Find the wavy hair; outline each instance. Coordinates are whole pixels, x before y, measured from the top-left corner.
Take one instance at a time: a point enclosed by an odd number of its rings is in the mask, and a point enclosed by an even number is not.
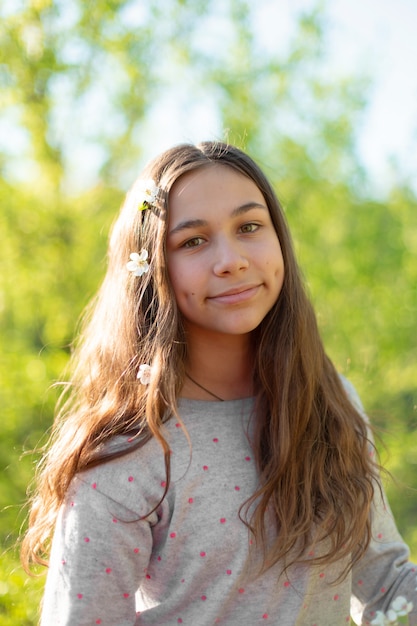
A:
[[[280,561],[287,565],[295,562],[330,563],[347,558],[349,569],[365,550],[370,540],[370,509],[377,478],[377,468],[370,455],[367,427],[361,415],[349,399],[339,376],[324,350],[313,309],[307,296],[282,208],[268,180],[253,160],[238,148],[219,142],[204,142],[197,146],[185,144],[170,149],[151,162],[128,194],[110,237],[107,272],[97,296],[90,306],[72,357],[69,390],[59,402],[50,443],[38,470],[38,488],[32,500],[28,531],[22,546],[22,559],[27,568],[31,561],[46,564],[51,537],[59,508],[74,474],[126,452],[109,453],[105,443],[117,434],[138,433],[137,447],[154,436],[164,449],[168,491],[170,474],[169,447],[162,433],[162,425],[176,410],[177,397],[183,385],[187,352],[184,330],[167,272],[165,246],[170,189],[182,174],[217,163],[232,168],[251,179],[263,194],[282,249],[285,272],[284,282],[278,300],[255,331],[254,383],[256,391],[256,412],[253,447],[260,478],[258,489],[240,511],[241,520],[250,528],[263,555],[261,572]],[[125,269],[129,254],[143,248],[149,251],[150,271],[136,281]],[[138,190],[144,179],[153,179],[161,191],[151,210],[138,211]],[[146,386],[138,384],[136,377],[140,363],[152,363],[151,383]],[[312,557],[312,548],[326,538],[324,554]],[[271,539],[266,520],[272,520],[274,533]]]

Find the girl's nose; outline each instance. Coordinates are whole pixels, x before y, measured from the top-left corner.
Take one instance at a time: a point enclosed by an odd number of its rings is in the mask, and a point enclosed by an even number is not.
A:
[[[216,275],[230,274],[245,269],[249,266],[249,260],[241,243],[235,240],[232,241],[225,237],[221,237],[217,243],[213,266],[213,270]]]

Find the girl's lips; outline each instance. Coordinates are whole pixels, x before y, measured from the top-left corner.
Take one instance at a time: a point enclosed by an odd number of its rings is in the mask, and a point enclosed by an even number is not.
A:
[[[261,285],[257,285],[253,286],[243,287],[236,289],[230,290],[220,294],[208,298],[209,300],[220,303],[227,304],[236,304],[247,301],[253,297],[258,291]]]

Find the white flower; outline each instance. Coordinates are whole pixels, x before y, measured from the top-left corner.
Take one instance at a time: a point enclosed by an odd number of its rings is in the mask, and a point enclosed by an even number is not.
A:
[[[126,265],[127,269],[131,272],[133,272],[135,276],[141,276],[149,270],[149,264],[147,263],[148,253],[146,249],[142,249],[140,253],[135,252],[130,254],[130,261]]]
[[[393,626],[398,625],[398,618],[408,615],[412,611],[413,607],[413,602],[408,602],[406,598],[402,596],[398,596],[398,597],[394,599],[389,610],[385,614],[381,611],[377,611],[376,614],[375,619],[371,622],[371,626]]]
[[[396,625],[397,623],[397,618],[398,616],[396,612],[392,608],[388,610],[386,614],[386,624],[392,625]]]
[[[138,372],[137,377],[143,385],[147,385],[150,383],[151,373],[151,367],[147,364],[141,364]]]
[[[152,205],[155,201],[159,192],[159,188],[153,180],[149,179],[141,182],[138,187],[139,202],[138,205],[139,210],[145,210],[148,205]]]
[[[371,623],[371,626],[387,626],[389,623],[388,619],[387,619],[382,611],[377,611],[375,617]]]
[[[394,599],[391,605],[391,609],[396,612],[397,616],[403,616],[407,615],[411,612],[413,608],[413,602],[408,602],[406,598],[402,596],[398,596],[398,597]]]

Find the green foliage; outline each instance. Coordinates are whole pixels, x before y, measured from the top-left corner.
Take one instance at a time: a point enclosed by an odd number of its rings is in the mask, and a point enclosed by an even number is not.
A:
[[[3,181],[0,185],[0,196],[4,221],[0,236],[4,256],[0,284],[2,299],[1,306],[0,329],[4,340],[0,363],[2,419],[1,457],[6,480],[6,487],[1,494],[0,506],[23,502],[25,489],[33,472],[32,461],[23,452],[39,445],[49,427],[57,393],[47,388],[58,379],[66,363],[77,320],[83,308],[94,293],[103,271],[108,228],[116,207],[120,203],[121,194],[109,188],[92,190],[79,198],[67,198],[57,194],[42,194],[33,188],[25,191],[14,189]],[[14,509],[10,509],[3,517],[5,525],[9,526]]]
[[[38,622],[39,610],[44,582],[44,575],[29,580],[25,572],[21,569],[12,553],[6,553],[1,556],[0,602],[0,622],[2,626],[32,626]]]
[[[372,199],[367,190],[366,177],[355,154],[354,133],[364,102],[366,80],[347,78],[336,83],[325,77],[326,27],[323,10],[301,17],[289,51],[280,55],[263,49],[255,27],[256,4],[238,0],[216,3],[165,0],[133,13],[133,3],[116,0],[91,3],[32,0],[25,7],[2,17],[0,79],[4,119],[18,119],[20,150],[0,141],[0,251],[0,331],[3,345],[0,355],[0,401],[2,408],[0,447],[0,538],[6,551],[1,558],[0,623],[34,625],[43,581],[28,581],[11,549],[25,520],[26,487],[31,484],[38,455],[29,452],[45,443],[59,390],[50,386],[62,377],[79,317],[104,274],[108,230],[122,199],[122,188],[132,181],[143,147],[141,138],[147,117],[173,75],[189,78],[193,87],[214,99],[226,136],[256,157],[274,183],[286,211],[329,355],[357,387],[386,448],[381,455],[401,486],[388,484],[389,497],[399,526],[417,558],[416,510],[416,472],[417,390],[416,336],[417,302],[417,197],[401,180],[386,199]],[[97,165],[81,184],[73,186],[71,171],[77,156],[92,148]],[[225,34],[221,46],[206,45],[213,24]]]

